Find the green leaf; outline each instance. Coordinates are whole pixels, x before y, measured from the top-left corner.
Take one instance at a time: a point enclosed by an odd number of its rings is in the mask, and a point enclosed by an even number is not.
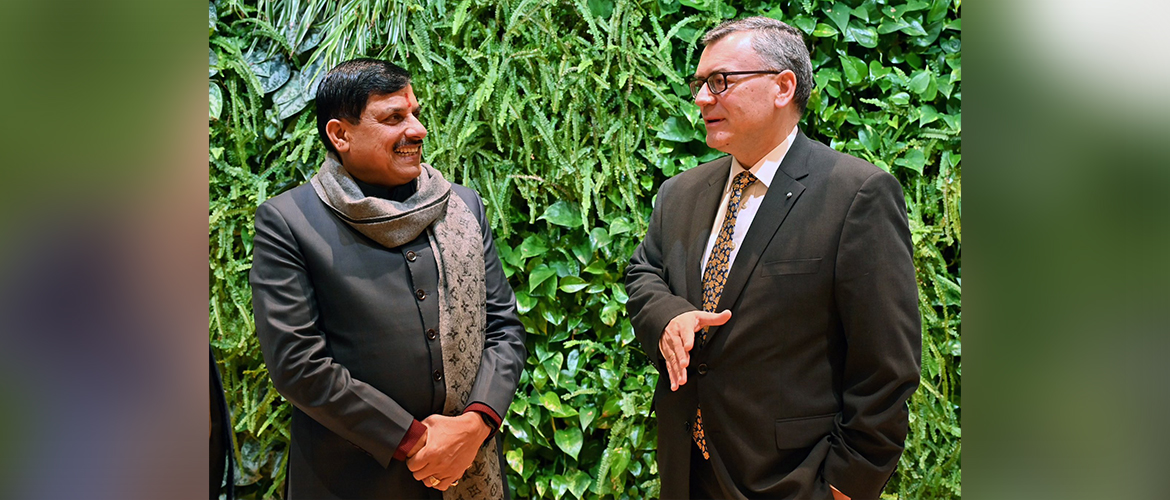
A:
[[[511,470],[519,474],[523,475],[524,469],[523,450],[519,448],[514,448],[505,453],[506,460]]]
[[[576,470],[568,475],[569,483],[569,489],[572,494],[579,499],[583,498],[584,493],[592,483],[592,479],[587,472]]]
[[[838,2],[825,10],[826,15],[829,17],[841,32],[845,32],[849,24],[850,14],[851,8],[839,2]]]
[[[213,82],[209,82],[209,120],[218,120],[222,109],[223,101],[222,92],[219,86]]]
[[[598,411],[596,407],[586,407],[579,410],[579,420],[581,429],[586,429],[597,415]]]
[[[934,107],[928,104],[924,104],[919,109],[920,114],[919,125],[920,127],[938,120],[941,116]]]
[[[839,33],[836,29],[829,25],[824,23],[818,23],[812,33],[813,36],[818,37],[830,37],[835,36]]]
[[[909,94],[905,92],[899,92],[889,97],[889,102],[898,105],[905,105],[909,103]]]
[[[576,293],[588,286],[588,282],[577,276],[567,276],[559,280],[559,290],[569,293]]]
[[[661,126],[655,129],[657,132],[656,136],[660,139],[676,142],[691,142],[694,138],[694,128],[683,119],[675,116],[671,116],[664,121]]]
[[[798,16],[789,24],[793,24],[807,34],[811,34],[815,28],[817,24],[815,20],[811,18],[803,16]]]
[[[614,2],[611,0],[588,0],[588,6],[591,13],[600,18],[608,18],[611,16],[614,9]]]
[[[630,449],[624,446],[618,446],[611,451],[612,461],[610,467],[610,477],[620,477],[621,474],[626,471],[630,461]]]
[[[907,86],[910,91],[920,95],[925,92],[930,83],[931,75],[929,71],[918,71],[914,73]]]
[[[606,248],[613,241],[608,231],[602,227],[596,227],[590,231],[590,242],[592,247],[595,251],[599,249]]]
[[[528,286],[529,293],[532,293],[540,285],[547,280],[557,275],[555,270],[544,265],[541,265],[532,270],[529,275]]]
[[[635,229],[634,225],[625,217],[618,217],[611,222],[609,228],[609,235],[614,236],[631,231]]]
[[[874,28],[862,25],[855,21],[851,21],[845,31],[847,40],[851,39],[860,45],[867,48],[874,48],[878,46],[878,33]]]
[[[600,315],[602,322],[607,326],[613,326],[617,319],[618,314],[622,308],[620,303],[614,300],[607,303],[602,309]]]
[[[582,430],[577,427],[571,426],[556,431],[554,439],[558,447],[564,452],[576,460],[581,449],[583,440]]]
[[[840,59],[845,77],[848,83],[853,84],[857,84],[863,82],[868,76],[868,66],[859,58],[846,55],[841,55]]]
[[[579,206],[575,203],[571,203],[562,199],[552,204],[539,219],[547,220],[551,223],[558,225],[572,228],[581,226],[583,224],[582,217]]]
[[[917,148],[915,148],[908,151],[905,156],[894,161],[894,165],[902,166],[910,169],[921,175],[925,165],[925,157],[923,151]]]
[[[546,253],[548,249],[543,237],[538,234],[533,234],[526,237],[521,244],[520,249],[521,258],[525,259],[536,256],[542,255]]]
[[[554,499],[560,499],[568,489],[568,480],[562,475],[558,474],[551,477],[549,486]]]

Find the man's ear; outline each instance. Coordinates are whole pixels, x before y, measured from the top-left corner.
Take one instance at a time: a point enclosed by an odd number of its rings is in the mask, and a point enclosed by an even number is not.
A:
[[[779,87],[779,91],[775,99],[775,104],[777,108],[783,108],[794,103],[795,92],[796,88],[796,78],[794,72],[790,70],[785,70],[776,76],[776,81]]]
[[[328,121],[326,125],[326,134],[333,145],[336,151],[340,153],[348,151],[350,147],[348,139],[347,129],[343,123],[338,119],[335,118]]]

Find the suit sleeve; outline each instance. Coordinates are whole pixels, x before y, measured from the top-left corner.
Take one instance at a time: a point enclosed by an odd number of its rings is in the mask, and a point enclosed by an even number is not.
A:
[[[486,297],[486,316],[484,349],[478,374],[469,396],[468,411],[476,411],[492,420],[498,426],[513,400],[526,357],[525,331],[517,315],[516,300],[499,261],[490,227],[486,218],[484,205],[478,196],[473,194],[474,204],[465,200],[478,219],[482,233],[484,254]],[[494,414],[476,406],[477,403],[487,406]]]
[[[908,413],[906,402],[919,384],[921,349],[921,326],[911,242],[903,194],[895,178],[883,171],[867,178],[859,190],[845,219],[836,264],[835,293],[846,340],[842,395],[843,410],[832,434],[832,447],[824,465],[824,477],[847,496],[860,499],[877,498],[898,463],[908,430]]]
[[[626,271],[627,310],[636,335],[644,351],[661,374],[666,370],[658,344],[664,329],[671,320],[680,314],[698,309],[687,300],[672,293],[668,283],[668,271],[665,266],[662,248],[664,236],[662,225],[663,209],[662,204],[672,183],[670,179],[662,185],[654,206],[645,238],[635,250]]]
[[[250,274],[257,333],[266,365],[276,390],[303,412],[333,432],[361,448],[386,467],[393,458],[403,459],[405,455],[397,450],[408,435],[417,440],[423,428],[406,410],[382,392],[359,380],[354,379],[346,367],[335,362],[326,347],[325,334],[318,327],[318,311],[314,290],[296,239],[284,218],[277,209],[266,203],[257,208],[252,270]]]

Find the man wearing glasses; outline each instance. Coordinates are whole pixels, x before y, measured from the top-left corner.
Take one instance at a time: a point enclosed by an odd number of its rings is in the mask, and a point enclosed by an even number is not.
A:
[[[800,32],[780,21],[757,17],[724,23],[705,35],[703,52],[690,88],[706,124],[708,145],[730,155],[678,175],[661,185],[646,237],[631,258],[626,282],[630,317],[642,346],[661,374],[654,399],[659,425],[658,456],[663,498],[877,498],[900,458],[908,428],[907,400],[919,384],[921,329],[910,236],[902,191],[895,178],[869,163],[834,150],[805,136],[798,127],[813,85],[810,57]]]

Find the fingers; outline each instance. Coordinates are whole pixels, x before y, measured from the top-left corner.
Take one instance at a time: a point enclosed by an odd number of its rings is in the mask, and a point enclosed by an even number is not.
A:
[[[731,313],[729,310],[725,310],[719,313],[699,311],[694,312],[698,323],[694,326],[694,331],[697,331],[701,328],[712,326],[717,326],[725,324],[731,317]]]

